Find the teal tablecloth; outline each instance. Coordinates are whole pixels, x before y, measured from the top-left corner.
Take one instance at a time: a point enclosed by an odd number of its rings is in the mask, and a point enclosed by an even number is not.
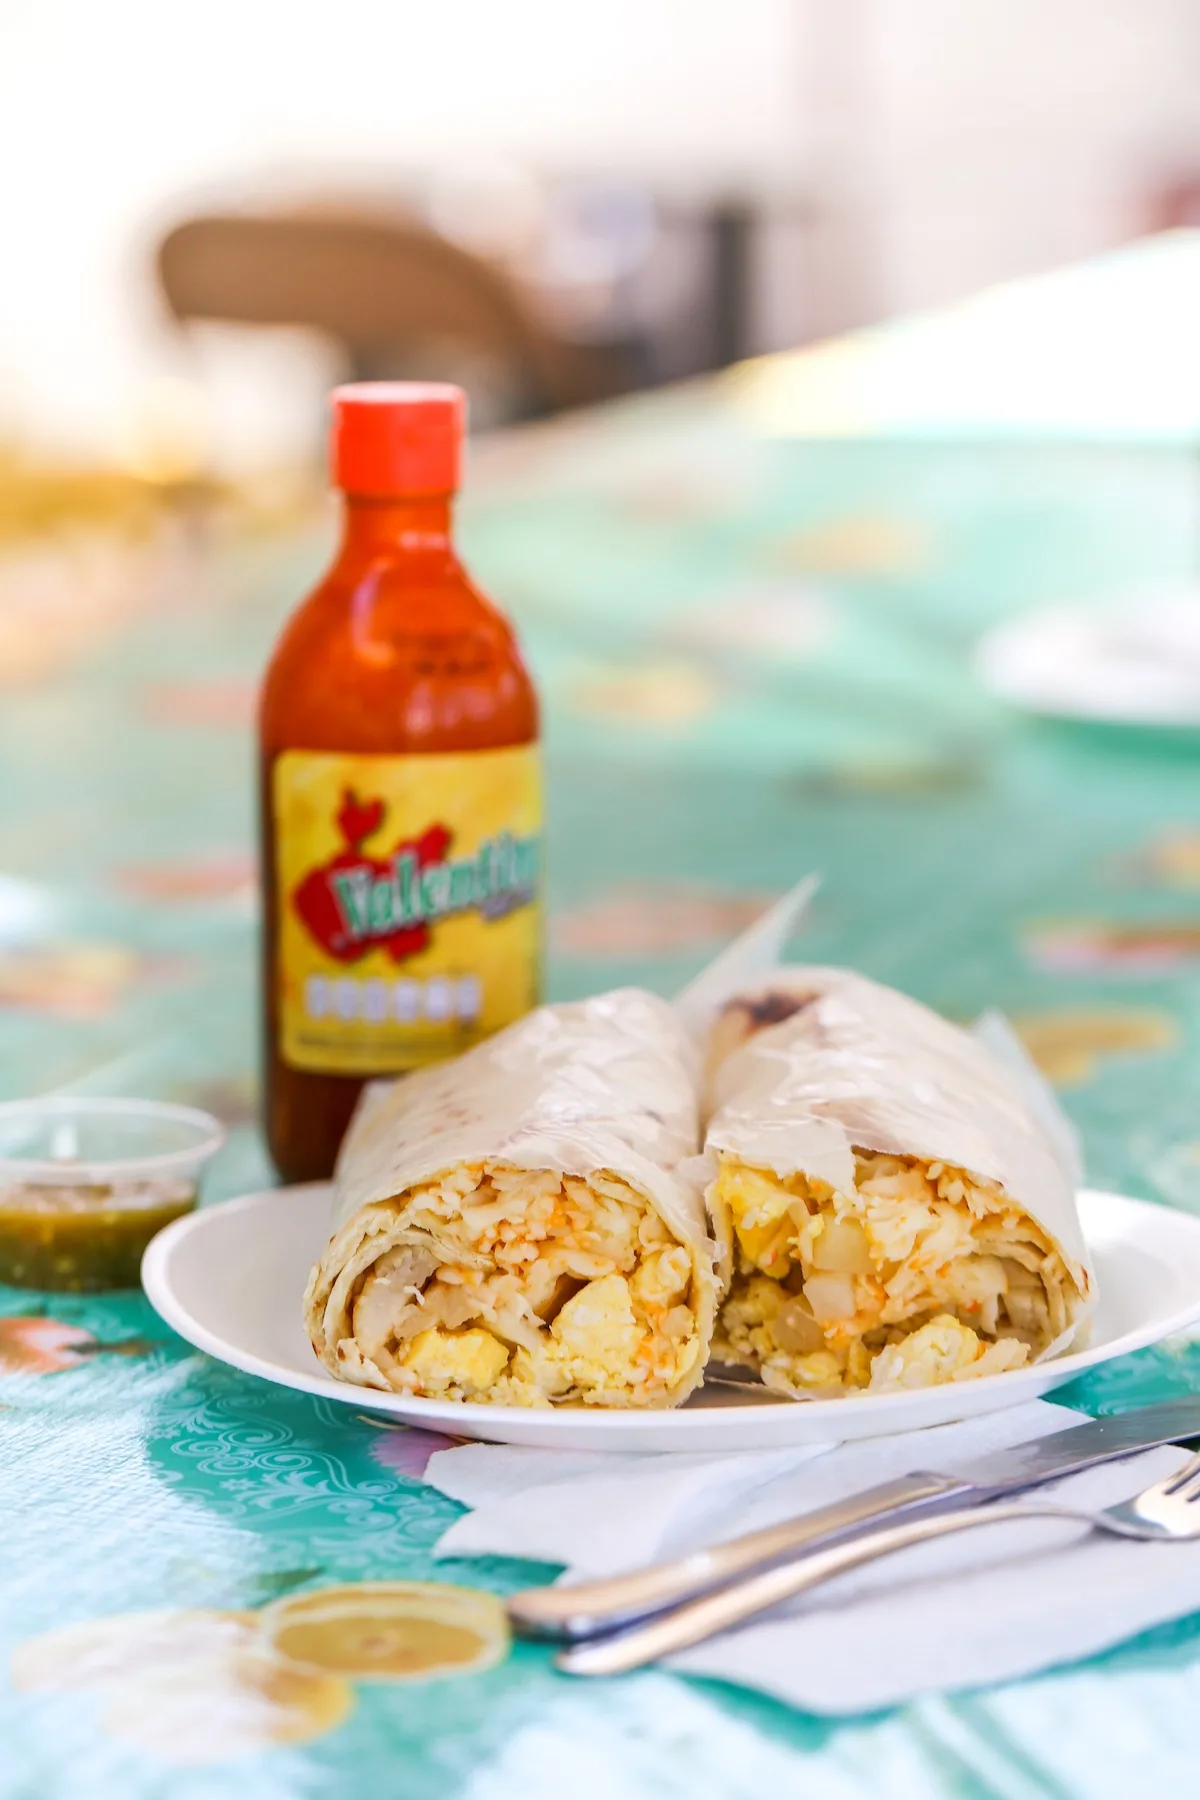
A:
[[[482,450],[462,534],[474,568],[520,622],[545,695],[551,791],[552,992],[562,996],[629,979],[673,989],[767,898],[809,867],[826,875],[803,953],[853,962],[962,1018],[993,1002],[1016,1017],[1082,1128],[1094,1183],[1200,1209],[1200,741],[1020,720],[981,697],[968,672],[971,646],[987,623],[1055,598],[1101,598],[1193,578],[1200,474],[1180,441],[990,441],[975,418],[961,443],[762,435],[743,382],[724,380],[522,433]],[[571,1684],[529,1645],[486,1673],[415,1685],[354,1681],[329,1703],[265,1692],[250,1662],[222,1689],[194,1648],[195,1631],[251,1629],[266,1605],[333,1585],[416,1577],[504,1591],[533,1571],[496,1562],[434,1565],[429,1550],[456,1508],[420,1482],[424,1443],[359,1414],[236,1375],[176,1341],[139,1296],[68,1299],[0,1289],[2,1641],[22,1679],[3,1685],[0,1792],[26,1800],[383,1794],[497,1800],[794,1795],[843,1800],[1192,1792],[1200,1667],[1195,1621],[1164,1629],[1096,1661],[972,1696],[926,1698],[886,1715],[826,1723],[731,1688],[651,1673],[609,1684]],[[251,724],[252,688],[274,631],[326,554],[328,529],[258,539],[212,526],[129,555],[127,576],[58,604],[54,629],[0,618],[0,1083],[6,1095],[62,1088],[169,1095],[216,1108],[233,1126],[211,1197],[270,1182],[256,1130]],[[1200,1352],[1177,1342],[1092,1376],[1066,1396],[1097,1411],[1200,1385]],[[137,1651],[143,1610],[169,1613],[193,1650]],[[90,1645],[39,1642],[54,1627],[100,1620]],[[1151,266],[1196,276],[1196,249],[1185,243]]]

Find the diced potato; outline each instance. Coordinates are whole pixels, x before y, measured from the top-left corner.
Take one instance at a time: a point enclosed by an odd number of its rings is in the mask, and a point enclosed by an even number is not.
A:
[[[804,1287],[804,1294],[819,1325],[833,1324],[853,1317],[856,1310],[854,1283],[851,1276],[841,1273],[817,1273],[807,1278]]]
[[[873,1267],[866,1234],[861,1223],[853,1217],[845,1216],[827,1221],[824,1230],[813,1240],[812,1261],[817,1270],[850,1274],[870,1274]]]
[[[771,1337],[780,1348],[792,1354],[804,1355],[825,1349],[824,1335],[814,1315],[811,1304],[803,1294],[787,1298],[771,1324]]]

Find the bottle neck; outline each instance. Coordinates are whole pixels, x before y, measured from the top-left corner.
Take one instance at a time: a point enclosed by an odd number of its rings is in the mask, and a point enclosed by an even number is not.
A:
[[[344,494],[341,553],[376,555],[385,551],[425,552],[451,549],[453,495],[378,498]]]

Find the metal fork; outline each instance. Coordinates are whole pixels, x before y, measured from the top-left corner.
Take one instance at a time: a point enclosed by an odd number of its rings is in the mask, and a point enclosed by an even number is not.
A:
[[[569,1674],[592,1676],[623,1673],[710,1638],[759,1613],[810,1590],[834,1576],[904,1548],[991,1523],[1045,1517],[1075,1519],[1103,1532],[1136,1539],[1185,1541],[1200,1538],[1200,1457],[1197,1453],[1184,1467],[1130,1500],[1093,1514],[1044,1501],[993,1503],[890,1526],[845,1543],[809,1553],[797,1561],[769,1569],[621,1631],[564,1649],[555,1659],[556,1667]]]

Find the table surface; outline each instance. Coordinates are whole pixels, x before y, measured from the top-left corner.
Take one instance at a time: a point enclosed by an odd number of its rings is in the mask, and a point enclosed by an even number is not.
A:
[[[970,648],[987,624],[1048,600],[1102,598],[1191,580],[1197,557],[1197,469],[1178,440],[989,436],[968,396],[969,430],[827,440],[797,400],[792,367],[788,418],[765,431],[743,374],[517,433],[480,449],[462,527],[469,562],[520,624],[545,698],[550,790],[551,992],[559,998],[630,980],[670,991],[803,869],[825,874],[802,954],[853,963],[963,1019],[994,1003],[1014,1016],[1083,1131],[1092,1182],[1200,1211],[1200,963],[1200,740],[1018,719],[972,686]],[[611,1684],[571,1684],[528,1644],[490,1672],[421,1684],[352,1682],[334,1703],[266,1693],[249,1663],[219,1679],[199,1653],[139,1655],[136,1622],[48,1648],[36,1640],[62,1625],[163,1610],[189,1631],[319,1588],[403,1577],[506,1591],[537,1571],[498,1561],[435,1565],[430,1548],[457,1509],[420,1482],[427,1439],[225,1370],[177,1341],[138,1294],[79,1299],[0,1289],[0,1404],[6,1605],[0,1633],[34,1691],[3,1687],[4,1793],[16,1796],[336,1796],[402,1781],[405,1795],[534,1800],[560,1792],[563,1766],[581,1795],[907,1797],[1120,1795],[1192,1784],[1200,1654],[1195,1621],[1166,1627],[1091,1662],[993,1690],[836,1722],[804,1716],[739,1689],[651,1672]],[[282,534],[196,521],[119,550],[60,539],[23,614],[0,567],[0,1089],[166,1095],[214,1108],[232,1126],[208,1198],[270,1184],[255,1126],[255,908],[251,766],[253,689],[275,631],[328,552],[325,518]],[[1092,1375],[1063,1396],[1098,1412],[1200,1386],[1200,1350],[1175,1342]],[[1099,301],[1134,268],[1148,334],[1154,293],[1200,273],[1200,254],[1186,242],[1085,271]],[[772,381],[768,363],[752,371],[759,402]]]

